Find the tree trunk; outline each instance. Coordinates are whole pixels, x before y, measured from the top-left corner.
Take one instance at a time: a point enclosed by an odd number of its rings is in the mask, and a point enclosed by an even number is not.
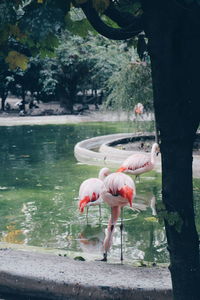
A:
[[[71,114],[73,111],[73,106],[71,102],[70,93],[68,92],[66,92],[66,88],[64,87],[60,87],[59,89],[59,93],[58,95],[60,103],[60,105],[70,112]]]
[[[160,133],[162,161],[162,194],[167,213],[165,220],[166,231],[170,256],[170,269],[172,280],[174,300],[200,300],[200,276],[199,245],[198,236],[195,225],[193,202],[192,169],[192,151],[195,135],[200,119],[199,89],[200,67],[200,60],[196,58],[200,50],[200,36],[199,32],[200,24],[200,15],[199,10],[189,10],[177,5],[175,0],[162,1],[158,0],[143,0],[143,6],[146,23],[146,31],[149,41],[149,52],[151,56],[155,114]]]
[[[21,104],[21,109],[24,113],[26,110],[26,106],[25,105],[26,101],[25,100],[26,94],[24,89],[23,88],[22,86],[22,96],[21,94],[22,100],[21,102],[22,106]]]
[[[71,79],[73,80],[70,80],[68,84],[69,96],[69,108],[71,111],[72,114],[73,112],[73,108],[76,96],[77,88],[77,81],[76,76]]]
[[[2,101],[1,104],[1,110],[4,111],[5,111],[5,102],[7,97],[7,93],[6,95],[4,94],[2,95],[1,96]]]

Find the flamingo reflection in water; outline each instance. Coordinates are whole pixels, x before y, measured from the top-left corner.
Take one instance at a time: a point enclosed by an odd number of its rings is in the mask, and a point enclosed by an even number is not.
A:
[[[83,230],[79,233],[78,238],[80,245],[81,248],[83,252],[92,253],[99,253],[100,249],[101,250],[104,237],[104,234],[101,225],[96,226],[88,224],[84,226]]]

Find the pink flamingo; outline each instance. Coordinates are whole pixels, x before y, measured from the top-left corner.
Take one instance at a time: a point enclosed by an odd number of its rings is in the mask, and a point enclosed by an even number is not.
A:
[[[104,181],[105,189],[101,194],[101,196],[106,203],[111,207],[111,216],[108,224],[106,237],[105,237],[103,246],[104,252],[102,261],[107,261],[107,254],[111,246],[115,226],[119,217],[121,212],[121,223],[120,227],[121,235],[121,263],[123,260],[122,242],[123,220],[123,207],[129,205],[132,207],[132,201],[136,194],[135,186],[134,182],[128,175],[121,173],[112,173],[106,177]]]
[[[150,171],[154,168],[155,164],[155,159],[159,152],[159,147],[157,143],[154,143],[152,146],[151,152],[149,156],[149,154],[141,153],[137,153],[130,156],[123,162],[121,166],[117,171],[118,172],[123,172],[132,174],[138,176],[143,173]]]
[[[144,107],[143,104],[139,103],[137,103],[134,108],[134,112],[136,116],[141,115],[142,115],[144,111]]]
[[[99,174],[98,178],[90,178],[82,182],[79,189],[79,199],[78,206],[81,213],[85,212],[84,211],[84,208],[87,207],[87,218],[88,216],[88,210],[89,206],[92,206],[99,205],[100,216],[101,218],[101,206],[100,206],[103,201],[101,197],[101,193],[104,188],[104,184],[103,182],[104,178],[110,174],[110,172],[108,168],[102,168],[99,173]]]

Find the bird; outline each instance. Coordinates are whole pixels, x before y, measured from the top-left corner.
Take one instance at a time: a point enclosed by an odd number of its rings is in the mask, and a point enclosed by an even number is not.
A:
[[[143,173],[150,171],[154,168],[155,164],[155,159],[159,152],[159,147],[157,143],[153,143],[150,155],[145,153],[137,153],[133,154],[126,159],[125,160],[122,164],[121,167],[115,172],[123,172],[132,174],[138,176]]]
[[[105,188],[101,194],[103,201],[109,205],[111,209],[111,216],[109,220],[107,228],[107,232],[103,244],[103,257],[102,261],[107,261],[107,254],[112,244],[112,242],[114,231],[117,221],[121,213],[121,223],[120,227],[121,237],[121,264],[123,260],[123,247],[122,243],[123,223],[123,207],[128,206],[132,207],[133,200],[136,195],[136,191],[134,182],[131,177],[123,173],[115,172],[107,176],[104,180],[104,184]]]
[[[134,112],[136,116],[142,115],[144,111],[144,107],[143,104],[139,103],[137,103],[134,108]]]
[[[99,205],[100,219],[101,217],[101,206],[100,206],[103,201],[101,197],[101,193],[104,187],[104,181],[103,183],[104,178],[110,174],[110,170],[107,168],[102,168],[99,172],[98,178],[89,178],[82,182],[79,189],[79,198],[78,207],[80,212],[83,213],[86,206],[87,210],[86,216],[88,219],[88,210],[89,206],[92,206]]]

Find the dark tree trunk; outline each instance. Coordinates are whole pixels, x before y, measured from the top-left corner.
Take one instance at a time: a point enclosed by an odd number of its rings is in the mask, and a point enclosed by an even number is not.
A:
[[[26,94],[24,89],[22,87],[22,98],[21,105],[22,103],[21,107],[20,107],[23,112],[27,111],[26,110],[26,105],[25,107],[26,101],[25,100]]]
[[[58,98],[59,96],[60,105],[62,106],[71,113],[73,113],[73,106],[70,95],[69,91],[67,92],[65,87],[61,88],[60,86],[59,91],[59,93]]]
[[[69,81],[68,87],[69,93],[69,104],[70,110],[73,114],[73,108],[76,96],[77,88],[77,79],[74,77],[73,79]]]
[[[168,215],[165,219],[165,224],[170,256],[170,270],[172,279],[173,291],[175,300],[200,300],[200,276],[199,245],[198,236],[195,225],[193,203],[192,168],[192,151],[195,135],[200,119],[199,89],[200,67],[200,61],[197,56],[200,51],[200,36],[199,32],[200,24],[200,16],[199,9],[195,10],[188,10],[176,5],[176,1],[172,0],[163,1],[157,0],[142,0],[146,23],[146,31],[149,41],[149,52],[151,57],[152,67],[152,73],[154,92],[154,103],[156,119],[160,133],[161,143],[162,165],[162,191],[163,199]],[[172,221],[172,216],[177,219]]]

